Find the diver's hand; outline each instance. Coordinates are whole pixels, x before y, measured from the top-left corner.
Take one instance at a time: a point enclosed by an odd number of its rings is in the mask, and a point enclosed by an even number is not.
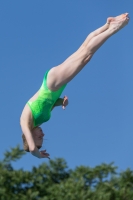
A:
[[[46,152],[46,150],[41,150],[40,153],[40,158],[46,158],[50,159],[50,158],[49,155],[50,157],[49,153]]]
[[[66,96],[64,96],[62,106],[63,109],[66,109],[64,108],[68,105],[69,101],[68,103],[68,97]]]
[[[31,152],[32,155],[38,158],[49,158],[50,159],[49,155],[50,156],[46,151],[47,150],[41,150],[40,152],[36,146],[35,149],[32,151]]]

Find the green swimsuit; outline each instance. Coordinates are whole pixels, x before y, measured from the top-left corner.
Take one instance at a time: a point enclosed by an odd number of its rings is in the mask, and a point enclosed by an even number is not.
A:
[[[39,91],[39,94],[36,100],[32,101],[28,101],[27,105],[28,104],[31,110],[34,122],[34,127],[38,126],[45,122],[49,120],[51,116],[51,111],[55,103],[60,96],[64,89],[66,85],[66,84],[62,86],[59,90],[55,91],[52,91],[48,89],[47,84],[47,77],[48,71],[47,71],[44,77],[44,79],[41,87]]]

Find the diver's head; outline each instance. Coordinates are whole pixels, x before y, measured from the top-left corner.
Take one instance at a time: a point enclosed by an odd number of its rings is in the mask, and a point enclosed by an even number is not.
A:
[[[33,128],[31,132],[32,132],[33,139],[37,148],[40,149],[42,147],[44,134],[41,128],[41,127],[38,126],[38,127]],[[22,134],[23,143],[23,147],[25,151],[30,152],[29,149],[29,148],[26,138],[24,134]]]

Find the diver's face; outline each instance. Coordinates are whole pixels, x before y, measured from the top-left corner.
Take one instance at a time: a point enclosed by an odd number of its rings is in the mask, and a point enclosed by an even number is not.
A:
[[[39,147],[41,147],[43,143],[43,140],[44,134],[41,128],[42,127],[35,127],[32,131],[33,138],[36,146]]]

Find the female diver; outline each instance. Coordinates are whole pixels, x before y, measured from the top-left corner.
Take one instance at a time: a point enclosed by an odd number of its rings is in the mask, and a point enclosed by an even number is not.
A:
[[[43,141],[44,134],[40,126],[43,123],[50,119],[51,112],[53,108],[57,106],[62,106],[63,110],[68,103],[68,100],[66,96],[63,98],[59,98],[67,83],[73,79],[83,68],[90,60],[94,54],[101,46],[106,40],[121,29],[126,25],[127,25],[129,21],[129,17],[128,13],[126,13],[116,17],[108,17],[106,24],[101,27],[88,35],[86,39],[76,52],[75,52],[69,57],[61,64],[52,68],[46,72],[42,85],[38,92],[32,97],[30,98],[28,102],[25,106],[22,112],[20,119],[20,123],[23,134],[22,135],[24,147],[24,150],[29,152],[33,155],[39,158],[49,158],[50,155],[45,150],[39,151],[42,145]]]

